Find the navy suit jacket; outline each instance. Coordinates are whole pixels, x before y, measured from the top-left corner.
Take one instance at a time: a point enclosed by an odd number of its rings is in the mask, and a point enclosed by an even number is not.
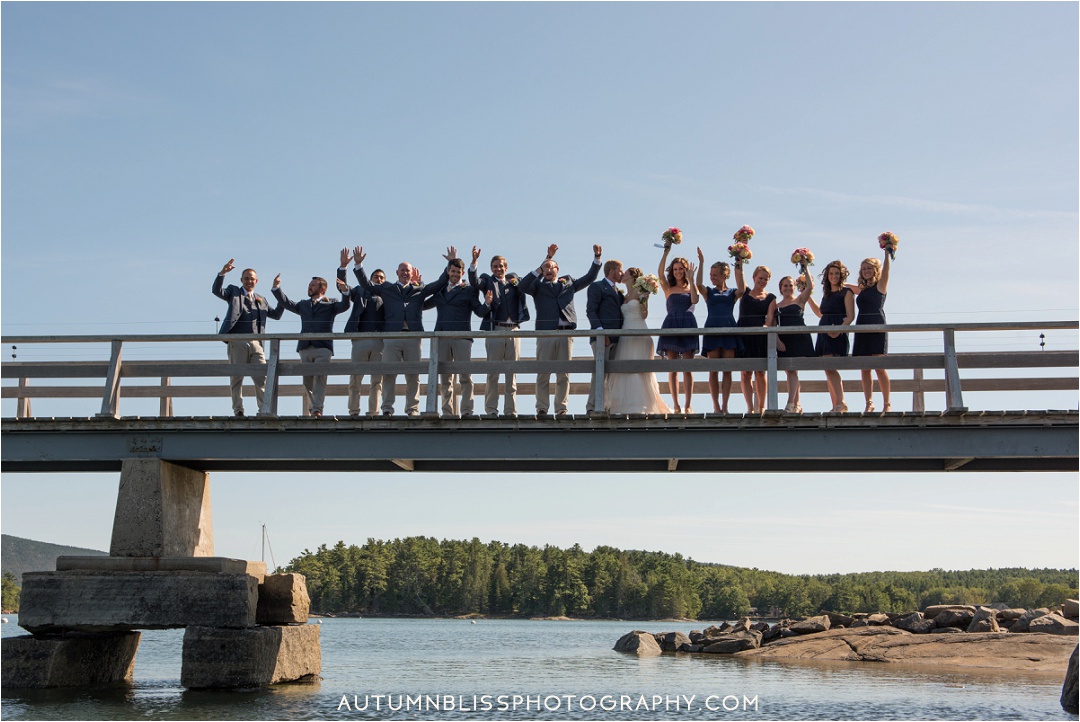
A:
[[[334,320],[337,315],[349,309],[350,303],[348,295],[343,294],[340,301],[333,302],[325,297],[318,302],[312,302],[309,298],[299,302],[292,302],[279,287],[272,290],[275,296],[284,308],[298,314],[301,318],[301,333],[332,333]],[[333,352],[333,339],[315,340],[300,339],[297,345],[297,352],[307,347],[326,348]]]
[[[588,289],[587,296],[587,315],[592,329],[622,329],[623,319],[621,309],[623,302],[623,295],[604,278],[591,284]],[[611,337],[611,344],[619,341],[618,337]]]
[[[425,305],[426,309],[434,306],[437,310],[437,319],[434,331],[472,331],[471,319],[474,314],[479,317],[483,317],[488,311],[488,306],[479,298],[476,286],[468,285],[462,285],[449,290],[444,285]]]
[[[485,309],[479,330],[488,331],[495,329],[495,321],[503,321],[520,324],[531,319],[525,300],[525,294],[521,291],[519,283],[514,283],[518,278],[516,274],[508,273],[501,282],[488,274],[481,274],[478,279],[475,270],[471,266],[468,270],[469,283],[478,288],[481,294],[492,291],[492,300],[490,310]]]
[[[217,275],[212,286],[212,293],[216,296],[229,303],[229,308],[218,333],[227,334],[232,332],[242,313],[242,304],[246,291],[235,285],[229,285],[223,289],[224,276]],[[264,333],[267,318],[279,319],[283,316],[284,308],[279,303],[271,310],[265,297],[255,293],[258,318],[256,322],[257,328],[255,333]],[[240,330],[236,333],[248,333],[244,330]]]
[[[381,297],[383,302],[384,318],[382,332],[401,332],[407,323],[409,332],[424,332],[422,316],[425,301],[448,283],[448,276],[445,270],[436,282],[425,285],[410,284],[404,287],[395,282],[385,282],[381,284],[372,284],[361,266],[354,266],[354,272],[361,287],[373,295]]]
[[[551,282],[537,275],[536,270],[532,271],[523,278],[519,284],[519,289],[533,296],[536,309],[535,330],[558,330],[560,320],[565,320],[568,324],[562,328],[577,329],[577,318],[573,300],[575,293],[585,288],[595,280],[601,267],[599,261],[595,261],[587,274],[583,277],[575,280],[572,276],[565,276]]]
[[[372,295],[370,292],[359,286],[351,287],[349,298],[352,304],[352,309],[344,329],[344,333],[376,333],[382,331],[384,320],[383,301],[381,297]],[[345,269],[338,268],[337,276],[342,282],[346,280]]]

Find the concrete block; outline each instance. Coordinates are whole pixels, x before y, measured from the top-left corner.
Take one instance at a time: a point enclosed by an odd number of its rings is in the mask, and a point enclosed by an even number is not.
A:
[[[266,575],[266,562],[216,557],[120,557],[98,556],[59,556],[56,562],[56,571],[98,571],[121,572],[186,571],[212,573],[245,574],[258,578],[260,585]]]
[[[317,677],[321,672],[321,651],[319,627],[314,625],[297,626],[268,626],[249,629],[223,629],[193,626],[186,629],[183,642],[181,684],[188,688],[223,688],[260,686]]]
[[[67,571],[24,573],[19,624],[30,632],[43,633],[71,630],[97,632],[171,628],[198,625],[239,628],[254,627],[258,595],[258,578],[245,574],[221,574],[176,571],[166,572],[116,572]]]
[[[123,459],[110,551],[110,556],[171,557],[214,556],[209,483],[209,474],[156,459]]]
[[[260,584],[256,620],[259,625],[307,624],[310,607],[310,599],[306,589],[306,578],[300,574],[276,574],[265,576],[264,581]]]
[[[2,641],[1,683],[4,688],[30,688],[69,687],[128,682],[132,680],[136,653],[141,635],[137,631],[99,634],[74,633],[60,637],[34,637],[29,635],[7,638]]]

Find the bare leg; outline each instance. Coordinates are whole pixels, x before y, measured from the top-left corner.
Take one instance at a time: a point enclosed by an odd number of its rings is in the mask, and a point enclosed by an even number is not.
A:
[[[870,413],[874,411],[874,407],[872,398],[873,382],[871,369],[861,369],[861,381],[865,404],[865,412]]]
[[[710,397],[712,401],[714,409],[714,413],[721,413],[721,408],[719,400],[720,385],[719,372],[709,372],[708,377],[708,381]],[[707,357],[711,359],[720,358],[722,349],[715,349],[707,352]]]
[[[831,399],[833,403],[833,411],[846,411],[846,406],[844,399],[842,381],[838,370],[826,370],[825,373]],[[832,358],[832,354],[821,356],[824,358]]]
[[[766,374],[762,371],[756,371],[754,374],[755,411],[755,413],[762,413],[766,407],[767,392],[768,390]]]
[[[732,373],[725,371],[722,377],[722,400],[721,413],[728,414],[728,403],[731,391],[732,381]],[[734,349],[725,349],[721,351],[721,358],[735,358],[735,353]]]
[[[753,397],[753,387],[752,385],[753,373],[748,371],[741,372],[741,387],[748,413],[753,413],[754,406]]]
[[[689,413],[691,410],[691,402],[694,389],[693,384],[692,372],[684,372],[683,377],[685,403],[683,408]],[[686,352],[682,354],[681,358],[691,360],[695,357],[695,352]]]
[[[891,403],[890,399],[891,389],[891,382],[886,369],[878,369],[876,371],[878,382],[883,398],[883,412],[891,411]]]
[[[793,370],[786,371],[786,376],[788,387],[788,402],[785,410],[795,413],[799,405],[799,399],[800,385],[797,371]]]
[[[679,395],[678,372],[672,370],[669,374],[669,389],[672,399],[672,407],[674,412],[678,413],[682,410],[679,404]],[[677,351],[671,350],[667,350],[664,357],[669,360],[675,360],[680,357]]]

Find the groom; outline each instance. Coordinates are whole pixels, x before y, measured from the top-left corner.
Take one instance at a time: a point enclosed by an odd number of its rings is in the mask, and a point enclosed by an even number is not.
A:
[[[591,284],[588,289],[586,313],[589,320],[591,329],[610,330],[621,329],[623,324],[622,306],[624,293],[614,285],[623,281],[623,265],[619,260],[610,259],[603,266],[604,278]],[[613,357],[618,337],[605,336],[590,338],[594,358],[600,353],[605,353],[607,361]],[[594,373],[586,406],[586,412],[590,414],[604,409],[594,409],[597,385],[603,383],[603,378],[597,378]]]

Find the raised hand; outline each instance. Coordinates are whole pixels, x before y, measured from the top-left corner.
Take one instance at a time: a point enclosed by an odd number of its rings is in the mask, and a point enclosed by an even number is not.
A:
[[[701,266],[704,266],[705,261],[703,252],[701,248],[697,246],[697,255]]]
[[[547,250],[547,258],[553,258],[559,247],[555,244],[550,244]]]
[[[223,267],[219,274],[220,275],[224,275],[231,271],[235,269],[234,260],[236,259],[230,259]]]
[[[593,248],[594,256],[598,257],[602,256],[602,246],[593,244]]]
[[[346,267],[351,258],[348,247],[343,247],[340,252],[340,262],[339,267],[342,268]]]
[[[697,267],[694,263],[687,261],[687,279],[693,277],[696,271]]]
[[[476,265],[477,262],[481,254],[481,249],[474,245],[472,248],[471,258],[472,256],[472,265]]]
[[[456,247],[451,245],[447,249],[447,253],[442,255],[448,262],[457,258],[458,256]]]
[[[350,290],[348,284],[344,281],[340,279],[336,279],[337,285],[338,290],[344,295],[348,294]]]
[[[411,270],[410,277],[410,282],[418,285],[422,283],[421,273],[417,267],[413,266]]]
[[[356,266],[361,266],[366,256],[363,251],[363,247],[358,245],[354,248],[352,257],[353,261]]]
[[[279,288],[281,284],[281,274],[279,273],[274,279],[272,288]]]

